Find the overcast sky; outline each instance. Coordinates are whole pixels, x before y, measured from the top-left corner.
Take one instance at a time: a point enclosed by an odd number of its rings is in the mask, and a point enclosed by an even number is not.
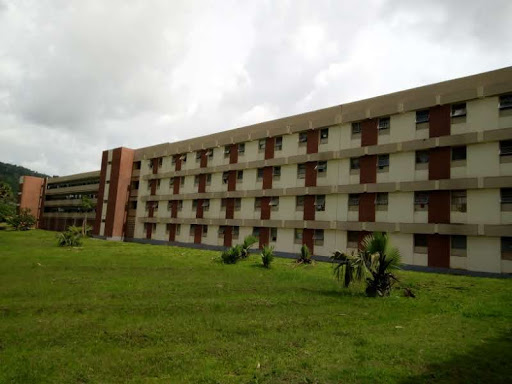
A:
[[[99,169],[102,150],[122,146],[134,148],[184,139],[413,87],[512,65],[512,1],[429,0],[307,1],[240,1],[60,0],[0,0],[0,161],[13,163],[53,175],[61,175]]]

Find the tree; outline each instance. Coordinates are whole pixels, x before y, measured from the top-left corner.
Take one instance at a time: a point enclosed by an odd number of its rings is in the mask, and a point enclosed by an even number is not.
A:
[[[34,226],[36,222],[36,218],[30,213],[30,209],[24,208],[26,209],[21,209],[19,213],[9,217],[6,222],[16,230],[28,230]]]
[[[5,222],[9,216],[13,216],[16,212],[16,207],[14,201],[12,189],[8,184],[4,182],[0,182],[0,222]]]
[[[11,201],[13,198],[13,192],[11,186],[4,182],[0,181],[0,201],[4,200],[7,201],[7,200]]]
[[[360,281],[366,278],[366,294],[369,296],[389,296],[393,283],[397,281],[396,277],[392,274],[392,270],[400,268],[400,253],[396,247],[392,247],[387,234],[377,232],[364,237],[362,244],[362,249],[350,255],[343,253],[339,251],[335,251],[331,259],[336,264],[334,268],[333,272],[337,279],[342,282],[344,287],[348,287],[353,281]]]
[[[88,196],[84,195],[81,200],[81,206],[84,213],[84,216],[82,226],[82,236],[85,236],[87,231],[86,232],[87,222],[87,213],[93,209],[94,205],[92,201]]]

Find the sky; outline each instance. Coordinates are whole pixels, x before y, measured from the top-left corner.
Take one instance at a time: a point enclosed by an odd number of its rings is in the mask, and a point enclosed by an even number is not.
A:
[[[0,161],[24,166],[51,175],[63,175],[100,169],[102,150],[121,146],[136,148],[185,139],[436,82],[487,71],[512,65],[512,0],[423,0],[295,1],[265,0],[242,1],[94,0],[0,0]]]

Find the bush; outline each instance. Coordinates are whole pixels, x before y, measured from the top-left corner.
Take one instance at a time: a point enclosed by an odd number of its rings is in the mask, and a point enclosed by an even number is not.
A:
[[[240,245],[236,245],[224,251],[221,255],[222,262],[225,264],[235,264],[240,258],[241,260],[242,250],[242,246]]]
[[[75,226],[69,226],[67,231],[60,233],[56,234],[58,246],[63,246],[74,247],[82,245],[82,228]]]
[[[250,236],[245,237],[243,244],[241,246],[241,255],[240,255],[243,259],[247,258],[249,254],[249,250],[258,240],[259,239],[254,236],[250,235]]]
[[[261,252],[261,256],[263,265],[266,268],[270,268],[270,264],[271,264],[274,258],[274,252],[273,254],[274,247],[270,247],[266,245],[267,246],[264,246]]]
[[[299,258],[297,259],[297,263],[302,264],[311,264],[312,262],[311,253],[308,247],[304,244],[301,248]]]
[[[36,223],[36,218],[30,213],[30,209],[21,209],[19,214],[16,214],[7,218],[7,223],[11,226],[16,230],[22,231],[31,229]]]

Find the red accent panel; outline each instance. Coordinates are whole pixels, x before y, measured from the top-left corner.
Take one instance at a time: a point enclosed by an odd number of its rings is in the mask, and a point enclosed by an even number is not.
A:
[[[233,164],[238,162],[238,146],[237,144],[233,144],[230,148],[230,164]]]
[[[152,235],[152,227],[153,227],[152,223],[147,223],[146,235],[146,239],[151,239]]]
[[[100,180],[97,200],[96,211],[95,223],[93,231],[94,235],[100,235],[100,230],[102,213],[103,205],[103,199],[105,188],[106,177],[106,173],[108,161],[108,151],[103,151],[102,158],[100,176]]]
[[[153,174],[157,174],[158,172],[159,158],[155,158],[153,159],[152,160],[152,172]]]
[[[180,189],[180,185],[181,181],[180,177],[176,177],[174,178],[173,189],[173,193],[175,194],[179,194]]]
[[[319,131],[317,130],[310,130],[308,131],[307,132],[307,154],[318,153],[319,137]]]
[[[430,149],[429,154],[429,180],[449,179],[451,172],[451,147],[443,147],[439,148],[434,148]]]
[[[429,195],[428,214],[428,223],[450,223],[450,213],[451,209],[450,198],[450,191],[443,190],[441,191],[430,191]]]
[[[234,199],[230,198],[227,198],[226,201],[226,219],[233,219],[234,217],[234,203],[235,203]]]
[[[305,244],[309,249],[312,255],[313,253],[314,255],[314,238],[313,240],[314,234],[314,230],[312,229],[304,229],[303,232],[303,237],[302,241],[303,245]]]
[[[235,191],[236,189],[236,171],[229,171],[228,182],[228,191]]]
[[[203,199],[197,199],[197,203],[196,218],[203,218]]]
[[[176,155],[174,156],[175,162],[175,171],[180,171],[181,169],[182,164],[181,155]]]
[[[366,120],[361,123],[361,127],[362,131],[361,136],[361,146],[377,145],[378,139],[378,131],[377,127],[378,121],[377,119],[369,119],[371,120]]]
[[[317,178],[317,170],[315,169],[317,164],[316,162],[309,162],[305,164],[306,171],[305,178],[305,186],[307,187],[316,186]]]
[[[307,195],[305,196],[304,197],[304,212],[303,219],[306,220],[315,220],[315,205],[314,207],[315,200],[315,196],[313,195]]]
[[[226,247],[231,247],[232,245],[232,228],[231,226],[227,226],[226,228],[225,226],[224,239],[223,245]]]
[[[175,242],[176,232],[176,224],[170,224],[169,227],[169,241],[173,242],[174,240]]]
[[[207,151],[205,150],[201,150],[203,151],[200,151],[201,156],[200,159],[200,167],[203,168],[207,167],[208,160],[208,156],[206,154]]]
[[[360,195],[359,204],[359,222],[375,222],[375,193],[364,193]]]
[[[260,216],[261,220],[269,220],[270,218],[271,212],[271,208],[269,204],[270,202],[270,197],[262,197],[261,200],[261,214]]]
[[[432,137],[437,137],[446,135],[450,135],[451,120],[450,113],[450,105],[444,105],[442,106],[437,106],[430,108],[429,115],[429,135],[432,139]]]
[[[199,244],[201,243],[202,233],[202,225],[195,225],[194,238],[194,242],[195,244]]]
[[[261,227],[260,229],[259,238],[259,246],[260,250],[264,246],[269,244],[269,235],[270,229],[265,227]]]
[[[150,202],[149,204],[148,213],[148,217],[154,217],[154,207],[153,202]]]
[[[444,235],[434,234],[428,236],[427,242],[428,248],[428,266],[435,267],[449,268],[450,264],[450,235]]]
[[[263,172],[263,181],[262,188],[265,189],[271,189],[272,187],[272,182],[273,174],[272,176],[273,167],[264,167]]]
[[[148,181],[151,183],[151,190],[150,194],[152,195],[156,195],[157,184],[157,180],[155,179],[153,180]]]
[[[266,139],[265,150],[265,159],[270,159],[274,158],[275,144],[275,138],[271,137]]]
[[[377,155],[371,155],[369,156],[364,156],[360,158],[360,184],[369,183],[376,183],[377,167]]]
[[[205,193],[206,191],[206,174],[200,174],[199,177],[198,189],[198,193]]]
[[[172,202],[171,200],[171,218],[177,218],[178,206],[178,202],[177,200],[173,200]]]

